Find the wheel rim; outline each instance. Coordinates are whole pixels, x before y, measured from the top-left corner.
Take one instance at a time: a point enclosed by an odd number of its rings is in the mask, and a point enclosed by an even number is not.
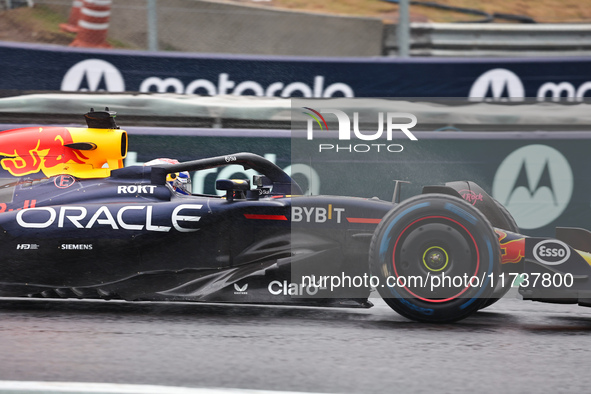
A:
[[[475,239],[469,230],[461,223],[453,219],[443,216],[430,216],[415,220],[404,229],[397,238],[392,251],[392,262],[397,286],[405,289],[411,296],[430,303],[447,302],[458,298],[472,287],[470,277],[477,276],[480,265],[480,254]],[[422,285],[417,285],[417,276],[421,277]],[[431,285],[440,285],[432,289]]]

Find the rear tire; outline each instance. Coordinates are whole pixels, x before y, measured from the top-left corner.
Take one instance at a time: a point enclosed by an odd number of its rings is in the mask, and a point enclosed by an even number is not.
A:
[[[465,318],[480,309],[492,295],[500,270],[500,253],[497,236],[486,217],[471,205],[456,197],[440,194],[430,194],[413,197],[401,203],[386,215],[375,230],[370,247],[370,267],[372,274],[381,280],[377,290],[388,305],[403,316],[417,321],[443,323],[456,321]],[[436,287],[437,281],[450,285]],[[445,277],[451,278],[447,283]],[[470,286],[470,278],[474,278]]]

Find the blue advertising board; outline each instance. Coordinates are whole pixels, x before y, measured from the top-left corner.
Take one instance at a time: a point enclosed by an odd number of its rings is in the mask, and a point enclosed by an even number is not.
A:
[[[66,91],[157,92],[171,92],[187,94],[214,95],[222,94],[295,97],[484,97],[500,99],[511,97],[567,97],[573,99],[591,96],[591,57],[553,58],[448,58],[315,58],[202,54],[86,49],[30,44],[0,43],[0,89]]]

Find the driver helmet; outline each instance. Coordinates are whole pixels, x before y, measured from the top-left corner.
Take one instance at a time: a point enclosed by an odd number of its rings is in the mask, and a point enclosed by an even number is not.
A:
[[[192,190],[190,174],[186,171],[180,172],[167,174],[166,183],[169,188],[175,192],[185,195],[191,195],[191,190]],[[144,163],[145,166],[149,166],[165,164],[179,164],[179,161],[175,159],[163,158],[158,158]]]

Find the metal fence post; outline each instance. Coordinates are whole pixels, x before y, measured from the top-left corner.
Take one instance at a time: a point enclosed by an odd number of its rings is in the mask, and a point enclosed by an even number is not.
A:
[[[157,0],[147,0],[147,25],[148,49],[151,51],[158,51],[158,29],[157,6]]]
[[[399,57],[409,57],[410,47],[410,19],[409,0],[399,0],[399,15],[397,35],[398,53]]]

